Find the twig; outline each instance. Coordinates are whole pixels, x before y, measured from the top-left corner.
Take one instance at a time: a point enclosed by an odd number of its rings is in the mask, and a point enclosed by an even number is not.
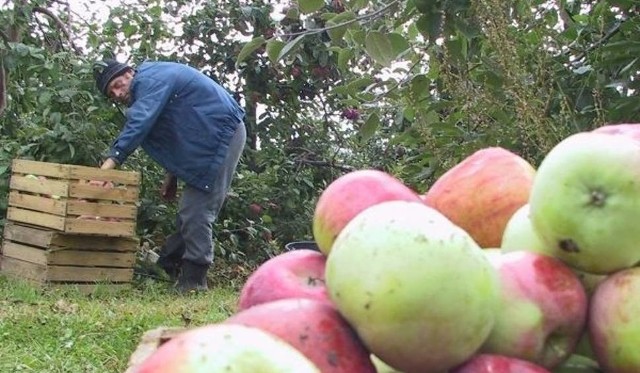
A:
[[[52,19],[65,36],[70,44],[72,48],[77,54],[81,56],[82,52],[75,44],[69,31],[63,22],[54,14],[48,9],[40,7],[34,7],[32,11],[41,13],[47,16]]]
[[[370,18],[373,19],[386,12],[387,10],[400,3],[400,0],[395,0],[390,3],[379,9],[370,13],[367,13],[350,20],[337,24],[331,26],[315,29],[309,29],[302,31],[298,32],[278,35],[286,38],[299,36],[301,35],[316,34],[346,26],[358,22],[363,21]]]
[[[0,37],[3,41],[5,45],[9,48],[10,48],[10,43],[11,41],[8,35],[2,30],[0,30]]]
[[[621,25],[626,21],[622,20],[615,25],[600,39],[591,45],[581,53],[575,57],[575,61],[579,61],[583,59],[590,52],[606,43],[610,39],[620,31]]]
[[[303,159],[300,159],[296,161],[302,164],[311,165],[309,166],[324,167],[333,168],[346,172],[350,172],[354,170],[354,168],[350,166],[342,165],[340,165],[333,163],[325,161],[319,161]]]

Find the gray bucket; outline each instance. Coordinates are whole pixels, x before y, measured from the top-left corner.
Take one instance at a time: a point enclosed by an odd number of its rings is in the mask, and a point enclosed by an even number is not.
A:
[[[295,242],[290,242],[284,245],[286,246],[284,247],[286,251],[290,251],[304,249],[312,250],[316,251],[320,251],[315,241],[293,241]]]

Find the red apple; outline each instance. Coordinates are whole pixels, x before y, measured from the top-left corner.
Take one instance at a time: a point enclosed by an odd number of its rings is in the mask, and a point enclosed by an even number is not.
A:
[[[378,170],[358,170],[346,174],[338,178],[328,185],[320,196],[315,208],[313,219],[313,232],[314,238],[321,252],[328,255],[331,250],[331,246],[340,232],[351,219],[367,208],[382,202],[394,200],[412,201],[421,202],[420,195],[404,184],[400,180],[389,174]]]
[[[501,305],[496,314],[496,321],[490,334],[481,348],[482,352],[509,356],[530,361],[550,369],[564,362],[573,352],[585,328],[588,305],[588,298],[580,281],[572,270],[557,258],[538,253],[526,251],[516,251],[495,255],[486,255],[489,260],[499,272],[501,285]]]
[[[251,217],[258,217],[262,213],[262,209],[263,210],[261,205],[256,203],[253,203],[249,205],[249,213]]]
[[[326,258],[323,254],[317,251],[306,249],[301,249],[282,253],[268,260],[258,267],[248,278],[241,290],[238,305],[238,310],[243,310],[253,306],[271,301],[287,298],[307,298],[330,302],[325,285],[324,275]]]
[[[136,373],[194,373],[203,372],[214,373],[237,372],[256,372],[260,371],[296,373],[318,373],[322,372],[316,366],[293,347],[273,335],[259,329],[238,325],[212,324],[187,331],[180,334],[163,344],[132,371]]]
[[[239,324],[258,328],[270,333],[282,339],[301,352],[324,373],[376,373],[369,354],[351,327],[335,308],[327,303],[310,299],[297,298],[289,298],[261,304],[239,312],[227,319],[224,323],[229,324]]]
[[[460,366],[450,371],[450,373],[550,373],[548,370],[540,366],[524,360],[500,355],[484,354],[480,354],[473,357]]]
[[[635,140],[640,141],[640,123],[623,123],[619,124],[610,124],[599,127],[593,130],[592,132],[608,134],[615,135],[621,135],[629,137]]]
[[[530,191],[536,171],[532,165],[518,155],[499,147],[492,147],[479,150],[463,160],[438,178],[425,194],[425,203],[439,211],[446,216],[454,223],[467,231],[482,248],[499,247],[507,223],[513,214],[528,201]]]
[[[640,266],[616,272],[609,276],[599,284],[591,298],[589,313],[588,331],[590,343],[596,359],[603,370],[609,373],[635,373],[640,372],[640,351],[638,347],[640,343]]]

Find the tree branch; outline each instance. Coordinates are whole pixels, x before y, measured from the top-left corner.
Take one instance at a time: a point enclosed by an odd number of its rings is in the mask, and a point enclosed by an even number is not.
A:
[[[325,161],[320,161],[304,159],[299,159],[295,161],[300,164],[308,165],[318,167],[324,167],[337,169],[341,171],[348,172],[354,171],[354,167],[344,165],[340,165]]]
[[[604,44],[619,32],[620,32],[621,25],[626,21],[622,20],[617,23],[601,38],[597,41],[592,44],[581,53],[575,57],[575,61],[577,62],[585,58],[588,53],[600,47]]]
[[[10,43],[11,41],[8,35],[2,30],[0,30],[0,39],[2,39],[6,47],[10,48]]]
[[[343,27],[355,23],[369,19],[373,20],[385,13],[388,10],[394,6],[400,3],[400,0],[395,0],[390,3],[379,9],[370,13],[367,13],[354,18],[354,19],[330,26],[316,29],[309,29],[302,31],[298,32],[279,35],[281,37],[287,38],[292,37],[296,37],[302,35],[322,33],[323,32]]]
[[[35,12],[41,13],[47,16],[54,21],[56,25],[63,33],[70,44],[72,48],[76,54],[81,55],[82,53],[81,49],[75,45],[71,36],[70,32],[62,21],[54,14],[48,9],[41,7],[34,7],[33,10]]]

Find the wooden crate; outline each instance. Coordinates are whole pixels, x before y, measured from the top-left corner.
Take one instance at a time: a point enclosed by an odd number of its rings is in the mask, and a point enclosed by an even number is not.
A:
[[[40,226],[64,232],[79,234],[92,234],[108,236],[135,236],[135,229],[140,179],[140,174],[136,172],[117,170],[102,170],[96,167],[80,166],[15,159],[12,164],[12,171],[7,213],[7,220]],[[109,182],[112,188],[106,188],[101,186],[89,185],[88,180],[97,180]]]
[[[156,351],[160,346],[174,338],[178,335],[188,330],[187,328],[175,327],[160,327],[146,331],[143,335],[136,349],[129,358],[127,370],[123,373],[134,373],[137,367]]]
[[[133,278],[133,272],[139,241],[133,237],[117,237],[82,235],[59,232],[51,229],[8,222],[4,230],[1,251],[0,272],[9,276],[20,278],[34,283],[59,287],[74,285],[84,292],[90,292],[99,285],[107,284],[111,287],[127,287]]]

